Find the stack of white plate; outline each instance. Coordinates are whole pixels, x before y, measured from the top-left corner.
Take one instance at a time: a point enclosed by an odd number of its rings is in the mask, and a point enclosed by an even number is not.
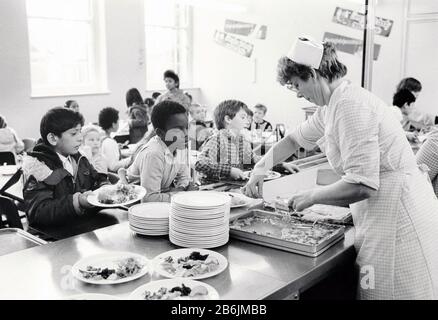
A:
[[[170,203],[156,202],[151,202],[147,203],[143,203],[130,207],[128,215],[130,227],[137,234],[154,236],[165,235],[169,234],[169,225]]]
[[[171,210],[169,226],[169,238],[172,243],[179,246],[184,247],[213,248],[221,246],[227,243],[229,239],[229,227],[230,205],[231,199],[227,194],[218,192],[196,191],[191,192],[185,192],[174,195],[171,202]]]

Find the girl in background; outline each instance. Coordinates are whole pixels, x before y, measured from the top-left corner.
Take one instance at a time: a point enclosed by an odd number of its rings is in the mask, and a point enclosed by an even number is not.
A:
[[[143,138],[148,129],[148,110],[144,104],[143,99],[137,88],[132,88],[126,92],[126,103],[128,108],[129,128],[130,144],[135,144]]]
[[[101,145],[102,135],[104,134],[100,128],[94,125],[89,125],[82,128],[83,143],[79,150],[83,155],[87,157],[88,161],[93,165],[97,172],[106,174],[108,171],[106,160],[102,154],[101,149]]]

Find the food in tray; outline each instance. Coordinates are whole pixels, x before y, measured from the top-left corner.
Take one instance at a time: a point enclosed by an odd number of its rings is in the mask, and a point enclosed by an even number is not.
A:
[[[131,257],[123,260],[114,262],[113,266],[105,267],[87,266],[85,270],[78,270],[85,279],[98,280],[117,280],[133,276],[140,272],[143,269],[144,265],[140,263],[137,259]]]
[[[213,272],[218,269],[220,265],[218,259],[212,257],[208,254],[203,255],[196,251],[192,251],[190,255],[183,257],[179,258],[175,258],[171,256],[165,257],[163,263],[162,261],[160,265],[165,271],[174,276],[183,277],[193,277]]]
[[[342,227],[328,224],[316,223],[305,221],[296,217],[276,215],[272,214],[268,216],[256,214],[247,217],[243,217],[235,220],[230,224],[230,228],[256,234],[288,241],[301,244],[315,246],[334,235]]]
[[[122,204],[135,199],[139,196],[136,191],[134,185],[124,184],[118,184],[110,186],[106,186],[99,191],[98,197],[98,201],[103,204]]]
[[[162,287],[158,290],[154,292],[148,291],[144,291],[144,300],[171,300],[181,298],[203,299],[208,296],[208,292],[207,288],[201,285],[197,285],[192,287],[187,286],[183,283],[179,286],[171,288]]]

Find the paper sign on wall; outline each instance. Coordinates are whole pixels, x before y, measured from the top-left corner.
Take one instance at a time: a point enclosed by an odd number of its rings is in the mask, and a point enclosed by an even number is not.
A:
[[[363,49],[363,41],[359,39],[352,38],[328,32],[325,32],[322,40],[332,42],[335,44],[337,50],[347,53],[355,55],[362,55]],[[373,59],[377,61],[381,46],[378,44],[374,44],[374,54]]]
[[[250,57],[253,51],[254,47],[254,45],[252,44],[237,38],[229,34],[216,30],[214,36],[214,41],[218,44],[235,52],[246,57]]]
[[[339,24],[345,25],[354,29],[363,30],[365,25],[365,18],[364,14],[348,9],[337,7],[335,10],[332,21]],[[394,21],[392,20],[379,17],[375,17],[375,34],[387,37],[390,35]]]
[[[266,39],[267,31],[267,25],[259,25],[257,28],[257,24],[228,19],[226,19],[224,26],[224,32],[233,34],[241,36],[249,36],[253,34],[256,39],[260,39],[262,40]]]

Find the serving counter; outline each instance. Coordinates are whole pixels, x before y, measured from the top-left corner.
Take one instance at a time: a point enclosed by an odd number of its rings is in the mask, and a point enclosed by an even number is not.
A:
[[[141,254],[150,259],[166,251],[178,248],[165,237],[150,237],[138,236],[130,230],[128,222],[123,223],[104,228],[63,240],[5,255],[0,257],[0,299],[62,299],[81,293],[103,293],[117,296],[122,299],[127,297],[135,289],[151,280],[161,279],[157,274],[148,275],[128,283],[116,285],[92,285],[83,283],[73,278],[70,272],[72,265],[82,258],[91,255],[111,251],[128,251]],[[231,239],[227,245],[214,249],[228,259],[229,265],[225,271],[214,277],[202,280],[214,287],[219,293],[221,299],[239,300],[244,299],[298,299],[300,294],[341,269],[353,267],[355,252],[353,248],[354,236],[354,228],[348,228],[345,234],[345,239],[339,242],[316,258],[299,255],[288,252]],[[265,184],[265,197],[269,200],[277,195],[286,196],[294,191],[315,186],[317,168],[326,168],[328,164],[322,164],[312,168]],[[231,215],[243,214],[238,210]],[[122,216],[127,212],[120,212]]]

